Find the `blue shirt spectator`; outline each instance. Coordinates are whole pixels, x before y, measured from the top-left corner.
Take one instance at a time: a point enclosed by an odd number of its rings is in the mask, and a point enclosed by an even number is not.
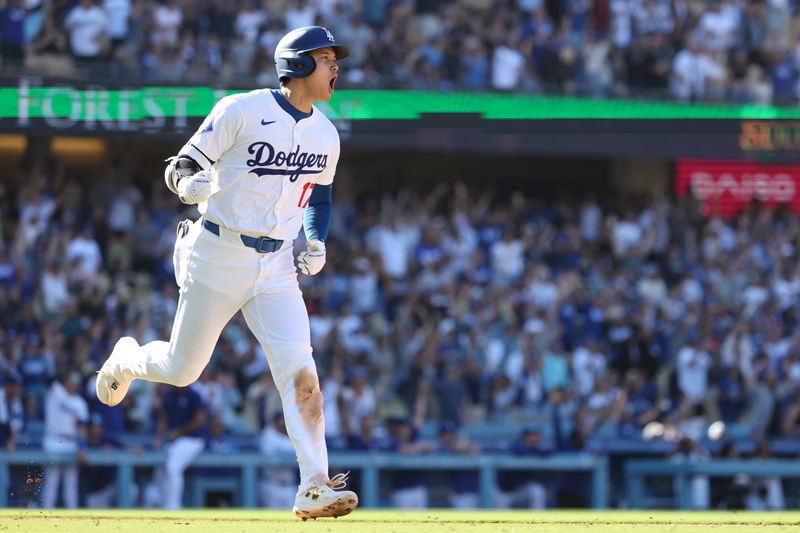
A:
[[[166,419],[166,426],[167,434],[176,433],[181,436],[198,437],[208,440],[209,436],[208,428],[205,422],[207,414],[207,407],[200,396],[190,385],[189,387],[169,387],[162,400],[162,411]]]
[[[25,30],[26,8],[23,0],[8,0],[0,10],[0,56],[2,56],[3,66],[18,69],[23,66],[25,53]]]

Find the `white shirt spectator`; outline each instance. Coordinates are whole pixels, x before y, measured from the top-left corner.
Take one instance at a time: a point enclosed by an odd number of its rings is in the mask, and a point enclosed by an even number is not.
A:
[[[463,272],[470,269],[470,261],[479,241],[477,232],[471,225],[468,217],[461,215],[456,215],[454,220],[456,229],[455,234],[445,239],[443,246],[446,253],[450,259],[450,266],[457,272]]]
[[[484,374],[494,374],[499,368],[506,356],[507,350],[506,342],[501,338],[493,337],[495,338],[488,339],[485,344],[485,363],[483,371]]]
[[[376,408],[376,398],[373,389],[365,383],[359,392],[349,387],[342,388],[342,398],[347,407],[345,416],[349,417],[350,428],[354,431],[359,431],[362,417],[374,415]]]
[[[5,387],[0,387],[0,424],[8,424],[9,438],[15,438],[22,430],[24,426],[25,416],[25,412],[21,397],[18,396],[12,399],[8,399]]]
[[[718,235],[720,248],[725,251],[733,251],[737,245],[737,236],[735,231],[727,224],[723,220],[716,218],[711,221],[709,225],[714,232]]]
[[[495,48],[492,59],[492,68],[491,73],[492,87],[495,89],[508,91],[516,89],[520,83],[525,63],[524,58],[520,51],[505,45],[501,45]]]
[[[524,267],[524,245],[520,240],[507,238],[494,243],[491,247],[491,261],[493,270],[499,279],[506,280],[510,280],[518,278],[522,274]]]
[[[183,21],[183,14],[181,10],[173,0],[170,0],[167,4],[157,6],[153,14],[153,20],[155,27],[152,37],[155,44],[160,44],[175,45],[178,43],[179,29]]]
[[[304,0],[298,0],[295,6],[287,9],[285,17],[286,27],[289,28],[296,28],[314,25],[314,23],[317,13],[316,9],[314,7]]]
[[[85,235],[79,235],[70,241],[67,247],[67,258],[70,263],[77,260],[80,275],[84,279],[89,279],[96,275],[102,262],[101,252],[99,246],[95,240]]]
[[[503,372],[513,381],[520,377],[525,365],[526,359],[529,355],[530,348],[528,345],[527,349],[523,347],[516,349],[509,354],[506,359],[503,366]]]
[[[795,71],[800,71],[800,41],[797,41],[799,42],[795,45],[794,52],[794,63]],[[800,93],[800,84],[798,84],[798,93]]]
[[[350,0],[345,1],[341,0],[315,0],[314,5],[318,13],[323,16],[328,21],[334,13],[337,4],[342,4],[347,9],[349,9],[351,2]],[[342,42],[347,42],[349,47],[351,41],[344,41]],[[337,32],[338,32],[338,28],[336,28]]]
[[[769,300],[770,292],[763,284],[758,283],[749,285],[744,291],[742,297],[744,305],[744,312],[745,316],[752,316],[757,311]]]
[[[606,358],[604,354],[598,351],[592,351],[585,346],[581,346],[574,351],[572,363],[572,369],[578,391],[581,397],[586,397],[593,391],[596,379],[601,378],[605,376],[607,365]]]
[[[127,185],[120,189],[113,199],[110,207],[107,221],[108,225],[112,230],[120,232],[128,232],[132,230],[136,220],[137,210],[137,206],[142,198],[141,192],[135,186]]]
[[[224,393],[222,384],[214,379],[204,379],[204,377],[190,385],[198,394],[213,414],[221,413],[224,409]]]
[[[657,276],[649,276],[639,280],[636,287],[639,295],[646,301],[657,306],[664,302],[668,295],[668,292],[666,284],[662,278]]]
[[[246,9],[238,13],[235,22],[236,33],[244,37],[246,43],[255,43],[258,37],[260,29],[266,18],[265,14],[262,10]]]
[[[97,6],[85,7],[82,3],[71,10],[65,20],[65,28],[70,31],[70,43],[73,54],[78,57],[91,58],[99,56],[103,49],[103,37],[107,30],[109,22],[103,10]]]
[[[755,354],[755,344],[749,331],[738,331],[734,328],[725,338],[720,348],[720,359],[722,366],[727,367],[737,366],[745,379],[749,379],[753,375],[752,361]]]
[[[613,80],[613,70],[609,58],[611,50],[611,43],[606,39],[586,40],[583,48],[584,64],[584,68],[587,78],[592,85],[594,91],[605,90],[609,88]]]
[[[783,277],[779,277],[773,281],[772,293],[779,302],[782,310],[785,310],[792,306],[800,293],[800,280],[796,275],[788,279]]]
[[[21,227],[30,224],[35,224],[37,236],[46,230],[50,219],[56,208],[55,203],[52,198],[34,192],[34,197],[24,204],[20,212],[19,220]]]
[[[402,236],[404,240],[406,249],[409,251],[414,250],[421,240],[422,234],[421,221],[410,214],[406,214],[404,218],[399,220],[396,225],[396,229]]]
[[[86,401],[78,394],[70,394],[61,382],[55,381],[48,390],[45,401],[45,419],[43,443],[44,448],[49,451],[78,451],[78,424],[88,422],[88,407]]]
[[[632,248],[639,245],[643,236],[642,228],[635,221],[627,220],[620,220],[613,226],[612,233],[612,237],[614,252],[617,257],[622,257]]]
[[[405,276],[408,270],[409,252],[408,241],[401,232],[389,227],[384,226],[377,231],[377,250],[381,260],[383,268],[387,273],[396,278],[401,278]]]
[[[711,358],[707,352],[691,346],[685,346],[679,350],[677,357],[677,362],[678,386],[685,396],[694,402],[703,402],[708,391],[708,371],[711,365]]]
[[[348,58],[348,62],[355,67],[359,67],[364,64],[367,56],[368,46],[375,38],[374,31],[359,18],[354,18],[348,25],[338,31],[341,36],[342,42],[347,42],[352,54]]]
[[[270,57],[272,57],[277,44],[285,33],[283,29],[279,28],[280,29],[269,29],[263,32],[259,38],[259,45],[266,54]]]
[[[47,313],[55,313],[59,311],[69,299],[68,279],[65,270],[61,268],[47,268],[42,276],[42,290],[43,304],[44,308]]]
[[[276,430],[271,422],[261,433],[260,437],[259,448],[263,455],[270,456],[278,454],[283,455],[295,455],[294,447],[291,441],[287,435]],[[268,482],[285,486],[296,486],[295,469],[291,467],[271,467],[264,470],[264,477]]]
[[[733,17],[729,11],[722,11],[711,10],[705,12],[701,17],[698,25],[705,35],[705,42],[710,49],[720,51],[727,50],[733,43],[735,34],[738,30],[738,21]]]
[[[699,303],[702,299],[704,295],[704,291],[702,286],[699,281],[692,277],[687,277],[681,282],[680,293],[683,301],[689,303]]]
[[[693,97],[700,98],[705,97],[707,82],[711,80],[722,80],[725,75],[725,67],[702,51],[689,49],[683,49],[675,57],[673,65],[672,91],[677,98],[687,100]]]
[[[660,0],[647,0],[640,4],[636,10],[636,29],[638,35],[646,35],[654,33],[668,34],[672,32],[674,24],[669,2]]]
[[[620,391],[617,389],[610,389],[608,390],[596,390],[592,391],[586,401],[586,407],[592,411],[599,411],[611,406],[614,400]],[[594,419],[597,419],[594,413],[588,414]]]
[[[540,404],[546,396],[541,372],[528,373],[525,378],[518,381],[518,386],[523,390],[521,400],[524,405],[530,405],[534,406]]]
[[[350,296],[354,309],[359,312],[373,311],[377,305],[378,297],[378,277],[367,258],[361,257],[354,260],[354,265],[357,270],[350,278]]]
[[[325,341],[333,330],[334,326],[334,320],[330,315],[313,314],[309,316],[312,344],[313,346],[317,346],[325,342]]]
[[[770,362],[775,366],[780,366],[786,358],[792,346],[792,341],[790,337],[781,338],[778,334],[774,337],[764,342],[764,351],[768,356]]]
[[[549,310],[555,303],[559,296],[559,292],[558,288],[552,279],[548,271],[542,273],[538,273],[536,277],[526,290],[526,295],[536,309],[543,310]]]
[[[110,38],[120,40],[124,40],[128,33],[128,20],[131,10],[131,0],[104,0],[104,9],[109,22],[107,30]]]
[[[19,223],[17,230],[17,245],[26,250],[30,249],[41,235],[45,232],[49,224],[49,221],[56,207],[55,203],[50,197],[42,195],[37,191],[33,191],[31,197],[25,201],[20,212]]]
[[[590,201],[581,207],[580,216],[580,229],[582,239],[588,242],[595,242],[598,240],[602,227],[602,212],[598,204],[594,201]]]
[[[631,0],[611,0],[609,7],[611,17],[610,24],[613,47],[620,48],[625,48],[629,46],[631,42],[633,34],[633,24],[632,22],[633,8]]]
[[[326,399],[323,404],[323,412],[325,420],[325,437],[332,438],[338,437],[342,434],[341,419],[338,399],[342,386],[333,376],[329,376],[323,379],[321,386],[321,390],[324,398]]]
[[[363,319],[358,315],[348,311],[345,311],[339,318],[336,325],[338,335],[341,339],[345,339],[352,335],[353,335],[363,327]]]

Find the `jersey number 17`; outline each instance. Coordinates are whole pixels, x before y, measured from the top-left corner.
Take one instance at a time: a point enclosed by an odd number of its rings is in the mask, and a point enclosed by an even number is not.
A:
[[[302,208],[306,208],[310,200],[311,195],[311,191],[313,190],[315,184],[308,182],[303,185],[303,189],[300,198],[298,202],[298,207]]]

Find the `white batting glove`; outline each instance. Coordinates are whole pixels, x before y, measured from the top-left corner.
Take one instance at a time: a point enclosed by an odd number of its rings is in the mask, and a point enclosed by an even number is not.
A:
[[[212,170],[204,170],[184,178],[180,180],[177,187],[180,200],[185,204],[198,204],[206,201],[211,194],[214,177]]]
[[[307,244],[307,250],[300,253],[297,258],[297,266],[299,271],[304,274],[311,275],[315,275],[321,271],[326,261],[326,250],[324,242],[317,240],[310,240]]]

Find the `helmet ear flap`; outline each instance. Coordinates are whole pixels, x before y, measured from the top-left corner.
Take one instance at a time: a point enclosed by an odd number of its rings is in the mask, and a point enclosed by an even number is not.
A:
[[[308,76],[313,73],[316,68],[316,62],[310,54],[304,53],[301,55],[306,59],[307,65],[306,63],[307,70],[304,76]]]
[[[290,57],[277,58],[276,64],[280,78],[302,78],[311,74],[316,69],[316,63],[311,55],[301,52]]]
[[[301,77],[305,77],[309,75],[314,71],[316,67],[316,63],[314,59],[311,55],[306,53],[302,53],[301,55],[304,61],[298,61],[294,63],[299,72],[303,73]]]

